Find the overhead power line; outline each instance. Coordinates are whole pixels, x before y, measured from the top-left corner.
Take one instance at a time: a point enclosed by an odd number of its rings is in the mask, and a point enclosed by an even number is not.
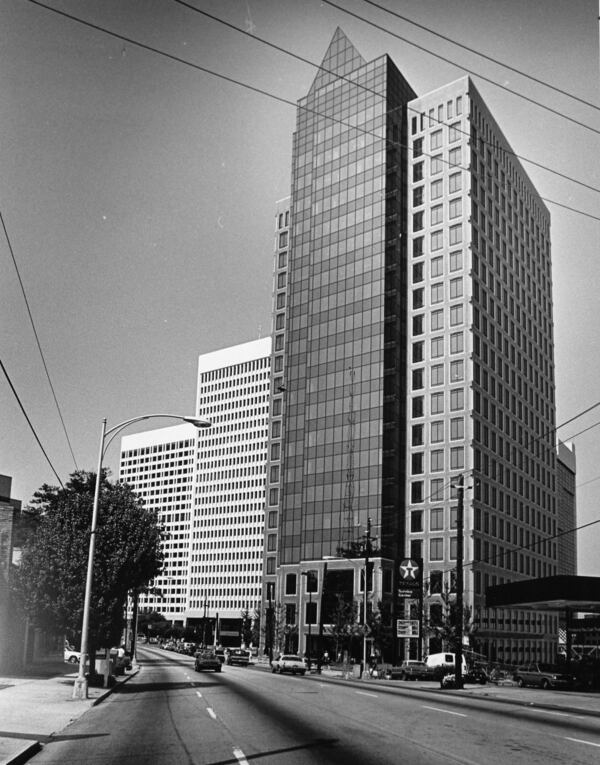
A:
[[[457,41],[452,38],[381,5],[371,0],[364,0],[364,2],[395,17],[465,50],[513,72],[521,76],[581,103],[594,109],[600,110],[600,106],[577,96],[554,85],[541,79],[527,73],[503,61],[496,59],[489,55]]]
[[[321,0],[326,4],[371,26],[409,45],[425,52],[455,67],[462,69],[499,88],[564,119],[597,134],[600,134],[599,130],[548,106],[495,81],[495,80],[473,70],[462,67],[454,61],[439,54],[425,47],[395,33],[385,27],[375,23],[366,18],[339,5],[331,0]]]
[[[77,463],[60,406],[56,394],[41,345],[25,289],[8,232],[5,223],[4,218],[0,210],[0,219],[12,260],[18,279],[30,321],[46,375],[58,413],[62,426],[63,431],[76,469],[78,469]]]
[[[358,88],[382,98],[382,94],[373,89],[346,76],[342,75],[287,49],[238,26],[204,10],[197,8],[184,0],[172,0],[176,3],[188,9],[286,55],[328,74],[334,75]],[[518,154],[513,151],[502,148],[503,153],[515,157],[521,161],[532,165],[593,191],[600,193],[600,188],[591,185],[553,169],[543,164]],[[406,106],[407,110],[416,114],[420,114],[419,110]],[[492,142],[480,136],[481,140],[487,145],[491,146]],[[442,121],[433,116],[434,121],[438,124],[446,124]],[[467,131],[459,129],[459,132],[470,137]]]
[[[5,376],[22,412],[25,417],[36,440],[49,465],[57,479],[61,487],[65,488],[48,455],[44,448],[34,427],[23,405],[11,380],[2,360],[0,358],[0,365]]]
[[[330,115],[326,115],[305,106],[300,106],[295,102],[272,93],[256,86],[251,85],[189,61],[173,54],[166,52],[119,33],[114,32],[106,28],[46,5],[38,0],[27,0],[31,3],[90,28],[94,29],[147,51],[160,55],[168,59],[223,80],[290,106],[295,109],[300,108],[307,112],[324,118],[362,133],[382,139],[383,137],[373,132],[345,122]],[[576,213],[600,221],[600,217],[575,208],[572,208],[544,197],[539,197],[542,201],[557,205]],[[393,142],[386,139],[391,144],[403,148],[408,148],[399,142]]]

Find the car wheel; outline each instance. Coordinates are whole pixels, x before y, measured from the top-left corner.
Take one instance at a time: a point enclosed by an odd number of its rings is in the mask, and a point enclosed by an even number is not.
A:
[[[300,673],[303,677],[305,675],[305,671],[301,671]]]
[[[541,686],[542,689],[546,690],[550,688],[550,684],[548,680],[544,678],[542,681]]]
[[[221,667],[217,667],[215,671],[217,672],[221,672]]]
[[[273,666],[271,666],[271,673],[276,673],[277,669],[277,667]]]
[[[525,684],[522,678],[520,676],[517,680],[517,686],[521,688],[525,686]]]

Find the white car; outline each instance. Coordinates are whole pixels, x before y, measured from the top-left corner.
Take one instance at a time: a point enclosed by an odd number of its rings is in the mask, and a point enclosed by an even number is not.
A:
[[[272,661],[271,666],[271,672],[281,674],[285,672],[304,675],[307,670],[307,666],[305,660],[301,657],[297,655],[287,654],[282,654]]]
[[[73,664],[79,664],[80,660],[80,652],[72,648],[64,647],[64,661]]]

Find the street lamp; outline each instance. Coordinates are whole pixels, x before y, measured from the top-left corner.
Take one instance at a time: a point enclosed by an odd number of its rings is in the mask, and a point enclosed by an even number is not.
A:
[[[170,414],[148,414],[129,419],[107,430],[106,425],[107,421],[105,417],[102,422],[97,472],[96,477],[88,557],[83,614],[79,669],[77,677],[74,684],[72,698],[77,699],[85,699],[88,695],[88,683],[85,673],[85,668],[88,652],[89,617],[92,585],[95,548],[95,541],[103,458],[109,442],[105,444],[106,439],[109,435],[113,437],[121,430],[128,426],[137,422],[152,418],[164,417],[178,419],[192,424],[199,429],[211,427],[211,422],[192,416],[186,416]]]

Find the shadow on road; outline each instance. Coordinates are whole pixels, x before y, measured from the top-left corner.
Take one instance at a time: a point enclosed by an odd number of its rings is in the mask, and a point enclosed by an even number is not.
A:
[[[281,755],[297,751],[312,749],[317,749],[332,748],[338,743],[339,739],[318,739],[313,742],[296,746],[271,750],[266,750],[253,755],[244,755],[245,759],[248,761],[270,756]],[[230,765],[232,764],[239,765],[239,761],[236,757],[225,760],[215,761],[210,765]]]
[[[113,695],[122,695],[153,692],[166,692],[176,690],[194,690],[194,686],[190,683],[193,681],[179,681],[175,682],[154,682],[127,684],[118,687],[114,690]],[[211,682],[201,682],[202,688],[213,686],[219,686],[218,682],[213,681]]]

